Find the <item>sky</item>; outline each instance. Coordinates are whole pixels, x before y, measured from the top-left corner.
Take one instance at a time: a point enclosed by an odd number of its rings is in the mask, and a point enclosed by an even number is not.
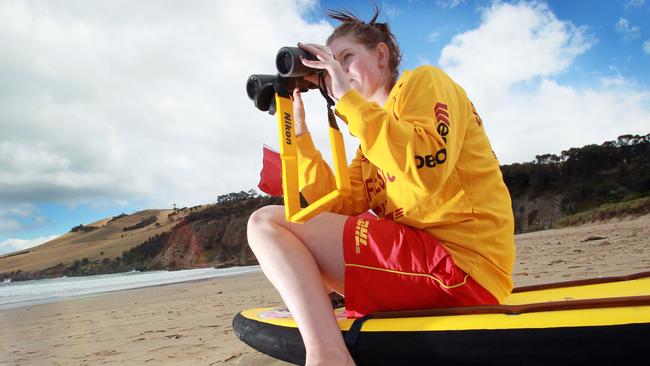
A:
[[[328,9],[350,9],[367,21],[373,12],[372,1],[260,0],[220,1],[101,0],[0,0],[0,238],[0,254],[25,249],[62,235],[78,224],[88,224],[99,219],[151,208],[183,207],[216,202],[219,195],[257,188],[262,161],[262,145],[279,148],[275,117],[256,110],[244,91],[249,74],[275,73],[274,60],[278,48],[308,42],[323,43],[337,24],[324,15]],[[441,68],[465,89],[481,116],[493,148],[502,164],[533,161],[537,155],[616,139],[620,134],[650,134],[650,0],[495,1],[489,0],[379,1],[381,21],[389,22],[403,53],[402,72],[427,63]],[[330,159],[324,100],[317,92],[304,94],[310,131],[326,159]],[[358,144],[342,123],[349,159]]]

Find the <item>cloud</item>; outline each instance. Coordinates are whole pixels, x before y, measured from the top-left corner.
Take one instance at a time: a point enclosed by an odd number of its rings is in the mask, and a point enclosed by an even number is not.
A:
[[[644,53],[650,55],[650,40],[646,40],[643,44],[643,49]]]
[[[31,248],[44,243],[56,239],[62,235],[52,235],[50,236],[40,237],[28,240],[20,239],[8,239],[0,242],[0,255],[6,254],[23,250]]]
[[[433,30],[429,35],[427,39],[429,42],[434,43],[439,39],[440,35],[440,31],[438,30]]]
[[[241,1],[237,2],[195,1],[180,5],[155,1],[62,1],[42,2],[9,0],[0,2],[0,37],[3,49],[0,61],[0,164],[0,209],[26,202],[90,203],[104,200],[142,202],[151,207],[169,206],[172,202],[188,205],[215,201],[219,194],[254,188],[259,181],[262,144],[278,146],[275,118],[254,109],[244,90],[245,79],[252,73],[274,73],[274,57],[278,48],[301,41],[322,43],[333,28],[326,22],[309,23],[304,20],[304,14],[318,6],[314,0]],[[325,118],[317,118],[323,109],[319,97],[305,97],[308,111],[314,110],[312,132],[327,139]],[[7,218],[1,225],[12,228],[17,221]]]
[[[30,204],[23,204],[17,206],[6,208],[0,207],[0,234],[5,233],[16,232],[26,227],[35,221],[30,217],[34,214],[35,210]],[[41,221],[43,217],[39,216],[39,221]]]
[[[3,232],[17,231],[22,228],[20,221],[14,218],[6,218],[0,217],[0,231]]]
[[[497,2],[483,12],[481,25],[477,28],[455,36],[449,45],[443,48],[439,62],[447,71],[457,76],[462,85],[472,86],[473,94],[479,94],[486,98],[496,91],[503,93],[513,84],[532,80],[540,77],[556,75],[568,68],[576,56],[582,54],[594,44],[594,40],[589,37],[585,28],[577,27],[571,23],[559,21],[546,5],[539,3],[503,4]]]
[[[629,10],[634,8],[638,8],[644,5],[645,1],[646,0],[628,0],[625,5],[625,10]]]
[[[464,3],[466,1],[464,0],[437,0],[436,3],[439,7],[448,8],[454,8]]]
[[[390,19],[391,19],[395,18],[400,15],[405,11],[401,8],[395,6],[385,1],[383,1],[381,5],[381,9],[382,13],[387,15],[386,16]]]
[[[619,18],[615,26],[616,31],[623,36],[624,40],[629,40],[637,38],[640,36],[640,28],[636,26],[631,25],[631,24],[627,19],[623,18]]]
[[[645,134],[650,123],[650,92],[621,77],[605,78],[589,88],[577,88],[555,80],[569,71],[576,57],[588,51],[595,42],[586,28],[558,19],[546,5],[539,3],[525,3],[509,4],[497,2],[483,11],[481,24],[477,28],[458,35],[442,50],[438,64],[463,86],[481,114],[494,149],[502,163],[532,161],[535,155],[545,153],[559,153],[565,149],[614,139],[619,135],[628,133]]]

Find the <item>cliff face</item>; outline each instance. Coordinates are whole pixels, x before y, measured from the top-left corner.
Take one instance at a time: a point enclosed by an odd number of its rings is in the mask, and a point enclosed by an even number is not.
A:
[[[253,212],[263,206],[282,203],[282,198],[249,196],[242,192],[231,196],[221,197],[220,203],[192,213],[187,216],[167,234],[162,237],[157,252],[151,261],[144,260],[145,267],[152,269],[177,269],[203,267],[220,267],[254,265],[257,261],[248,244],[246,231],[248,219]],[[144,255],[135,255],[140,259]]]
[[[515,232],[520,233],[532,231],[543,230],[551,228],[555,223],[565,215],[562,203],[564,195],[559,194],[544,197],[530,198],[528,195],[512,199],[515,221]]]
[[[151,268],[161,268],[178,269],[210,266],[215,267],[252,265],[257,263],[253,254],[248,245],[246,234],[246,226],[249,214],[242,217],[233,215],[228,218],[200,220],[180,225],[172,231],[159,254],[155,256],[151,263]]]

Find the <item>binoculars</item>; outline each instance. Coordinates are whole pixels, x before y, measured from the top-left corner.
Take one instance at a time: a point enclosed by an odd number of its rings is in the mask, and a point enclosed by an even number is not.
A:
[[[276,63],[277,75],[261,74],[256,74],[249,76],[246,85],[247,96],[254,102],[255,107],[262,111],[268,111],[271,115],[275,114],[275,94],[282,86],[289,94],[294,88],[298,88],[303,92],[308,90],[318,88],[314,84],[303,79],[304,76],[312,73],[319,72],[319,70],[308,67],[301,62],[300,57],[310,60],[318,60],[315,56],[298,47],[283,47],[277,52],[276,59]]]
[[[317,60],[315,56],[299,48],[293,47],[283,47],[277,52],[276,61],[277,75],[255,74],[248,78],[246,88],[248,96],[259,110],[268,112],[272,115],[276,114],[277,108],[277,122],[280,140],[280,154],[282,165],[282,178],[283,196],[286,220],[297,223],[304,222],[316,216],[350,194],[351,188],[344,143],[332,110],[333,102],[323,89],[319,88],[328,103],[329,132],[335,173],[336,189],[326,194],[305,207],[301,207],[299,185],[298,149],[295,142],[295,131],[291,91],[297,87],[302,92],[319,87],[305,80],[304,76],[314,73],[319,73],[322,80],[322,71],[307,67],[301,62],[300,57],[312,60]]]

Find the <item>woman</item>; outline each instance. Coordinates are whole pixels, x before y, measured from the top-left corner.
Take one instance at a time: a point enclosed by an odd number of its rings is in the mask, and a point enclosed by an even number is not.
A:
[[[504,299],[512,289],[511,275],[514,257],[514,229],[510,197],[479,117],[463,90],[439,69],[426,65],[404,72],[398,81],[399,49],[387,25],[376,21],[379,10],[368,24],[346,12],[330,12],[331,17],[342,22],[328,39],[326,46],[311,44],[298,45],[318,57],[316,61],[302,60],[306,66],[326,71],[328,91],[336,102],[336,112],[348,125],[350,133],[361,141],[350,168],[352,194],[345,200],[305,224],[285,222],[283,206],[267,206],[255,212],[248,222],[248,240],[266,275],[279,292],[298,324],[306,349],[306,364],[353,364],[333,315],[327,292],[333,290],[344,295],[348,317],[357,317],[377,311],[422,309],[438,307],[495,304]],[[307,129],[304,110],[299,91],[293,93],[302,195],[311,203],[335,188],[332,172],[314,146]],[[372,209],[378,219],[361,218],[356,215]],[[313,74],[308,80],[317,82]]]

